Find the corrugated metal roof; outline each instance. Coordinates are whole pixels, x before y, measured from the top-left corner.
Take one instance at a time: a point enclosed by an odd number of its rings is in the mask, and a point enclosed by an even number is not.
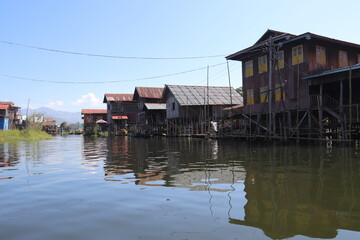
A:
[[[166,103],[146,103],[144,104],[147,109],[150,110],[166,110]]]
[[[82,109],[81,112],[81,114],[106,114],[107,112],[107,110],[105,109]]]
[[[0,101],[0,105],[12,105],[15,103],[11,102]]]
[[[206,104],[213,105],[228,105],[232,104],[235,105],[242,104],[243,100],[240,94],[236,92],[235,88],[231,88],[232,100],[230,97],[230,87],[206,86],[197,86],[175,85],[165,85],[171,92],[175,97],[179,104],[183,106],[192,105],[202,105]],[[209,96],[209,100],[207,100],[207,96]],[[209,94],[207,91],[209,88]]]
[[[133,94],[112,94],[108,93],[104,95],[104,100],[103,102],[105,103],[109,101],[109,102],[116,101],[125,102],[129,102],[133,101]]]
[[[115,120],[124,120],[128,119],[128,116],[112,116],[112,119]]]
[[[333,74],[343,72],[349,71],[350,69],[350,67],[348,66],[343,68],[331,70],[330,71],[326,71],[322,73],[306,77],[302,78],[302,79],[306,80],[307,79],[311,79],[319,77]],[[360,69],[360,64],[357,64],[353,66],[352,65],[351,69],[354,70]]]
[[[0,105],[0,109],[2,110],[10,108],[9,107],[9,105]]]
[[[138,96],[135,96],[136,94],[137,93],[139,97],[144,98],[161,99],[163,91],[164,88],[154,87],[136,87],[134,96],[135,98]]]
[[[282,42],[280,43],[284,45],[304,38],[308,40],[312,39],[312,38],[330,42],[337,44],[345,45],[349,47],[360,48],[360,44],[352,43],[340,40],[327,37],[315,34],[310,32],[309,32],[304,33],[299,35],[295,35],[287,33],[281,34],[272,38],[275,43]],[[281,33],[273,30],[268,31],[252,46],[232,54],[226,57],[226,59],[235,60],[242,60],[248,56],[248,54],[254,54],[257,50],[261,50],[263,46],[267,44],[269,42],[267,41],[266,41],[265,37],[270,37],[271,33],[271,31],[279,33]]]

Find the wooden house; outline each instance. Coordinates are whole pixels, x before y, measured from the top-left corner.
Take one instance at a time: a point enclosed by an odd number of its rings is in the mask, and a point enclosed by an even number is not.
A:
[[[133,94],[105,94],[103,102],[107,104],[107,113],[108,131],[116,133],[122,129],[130,130],[131,126],[135,126],[136,124],[137,113],[139,112],[137,102],[133,100]]]
[[[4,130],[13,129],[16,127],[16,123],[18,119],[17,117],[18,115],[18,109],[19,111],[20,107],[15,106],[13,102],[0,102],[0,130]]]
[[[98,125],[102,131],[105,131],[107,128],[107,110],[105,109],[82,109],[81,111],[83,122],[84,120],[84,130],[85,132],[92,129],[94,126]]]
[[[147,132],[157,132],[166,125],[165,123],[166,105],[161,103],[161,99],[164,88],[154,87],[136,87],[134,93],[133,100],[137,102],[138,106],[137,123],[136,123],[138,131],[142,132],[146,131]]]
[[[169,135],[173,135],[177,136],[185,134],[193,135],[196,134],[205,134],[208,130],[207,126],[210,121],[219,121],[224,115],[223,109],[233,105],[237,105],[242,103],[242,97],[235,89],[228,87],[206,86],[195,86],[173,85],[165,85],[162,98],[166,103],[167,130]]]
[[[297,35],[271,30],[269,30],[252,46],[226,57],[230,60],[242,61],[242,80],[245,103],[242,112],[249,121],[249,134],[254,135],[263,134],[267,136],[278,138],[295,137],[299,139],[304,137],[308,139],[321,137],[324,131],[322,127],[324,120],[328,123],[334,118],[341,119],[339,112],[332,110],[329,104],[338,105],[345,104],[349,94],[347,80],[343,78],[334,81],[330,84],[328,79],[336,69],[346,69],[360,61],[360,45],[330,38],[307,32],[301,35]],[[342,120],[330,128],[344,128]],[[325,74],[320,77],[324,80],[319,80],[319,74]],[[315,78],[310,76],[317,76],[315,82]]]

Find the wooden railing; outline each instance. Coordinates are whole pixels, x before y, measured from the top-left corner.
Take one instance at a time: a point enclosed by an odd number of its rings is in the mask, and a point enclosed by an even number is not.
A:
[[[314,95],[310,95],[310,107],[315,108],[322,107],[326,107],[330,109],[339,114],[340,113],[340,109],[341,107],[339,101],[325,94],[316,94]]]

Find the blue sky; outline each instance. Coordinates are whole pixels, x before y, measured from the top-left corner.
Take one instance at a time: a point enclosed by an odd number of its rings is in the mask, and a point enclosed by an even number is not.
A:
[[[47,106],[55,109],[76,112],[83,108],[106,108],[102,101],[105,93],[133,93],[136,86],[162,87],[166,84],[206,85],[206,67],[221,64],[209,69],[209,85],[228,86],[228,76],[224,56],[250,46],[268,29],[272,29],[297,34],[309,32],[360,44],[360,36],[358,10],[360,6],[360,1],[290,1],[256,1],[228,0],[217,1],[209,0],[185,0],[181,1],[157,0],[135,0],[131,1],[111,0],[64,0],[60,1],[42,0],[9,0],[0,2],[0,41],[4,41],[45,48],[100,55],[165,58],[224,55],[219,57],[181,60],[151,60],[108,58],[60,53],[8,44],[0,43],[0,101],[11,101],[25,109],[29,98],[32,109]],[[231,82],[234,87],[241,86],[241,71],[240,62],[229,62],[231,74]],[[116,83],[88,84],[68,84],[31,81],[26,79],[67,82],[100,82],[119,81]],[[196,69],[202,70],[160,78],[142,80],[138,79],[184,72]],[[25,79],[12,78],[8,76],[20,77]]]

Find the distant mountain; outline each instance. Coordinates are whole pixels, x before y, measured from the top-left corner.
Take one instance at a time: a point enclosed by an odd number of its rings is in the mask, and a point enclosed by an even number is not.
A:
[[[30,115],[34,112],[44,114],[45,117],[48,118],[53,118],[57,123],[61,123],[65,121],[65,122],[69,123],[73,123],[80,122],[81,120],[81,113],[79,112],[75,112],[59,111],[52,109],[44,107],[40,107],[42,108],[34,109],[29,109],[29,115]],[[26,115],[26,109],[23,109],[22,111],[21,109],[22,115]]]

